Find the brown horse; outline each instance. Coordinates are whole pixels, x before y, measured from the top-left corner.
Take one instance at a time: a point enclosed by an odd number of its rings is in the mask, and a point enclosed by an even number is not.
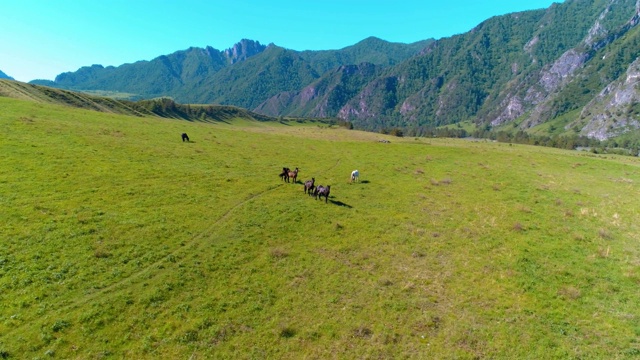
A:
[[[296,167],[294,171],[289,170],[287,174],[287,177],[286,181],[289,182],[289,179],[293,179],[293,183],[296,183],[297,181],[297,176],[299,169]]]

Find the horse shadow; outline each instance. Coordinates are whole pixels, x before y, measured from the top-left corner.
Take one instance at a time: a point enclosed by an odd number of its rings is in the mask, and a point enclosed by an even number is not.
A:
[[[352,206],[344,203],[340,201],[330,200],[328,200],[332,202],[332,204],[345,207],[350,208],[352,208]]]
[[[368,180],[363,180],[361,181],[360,182],[360,183],[365,184],[367,184],[371,182]]]

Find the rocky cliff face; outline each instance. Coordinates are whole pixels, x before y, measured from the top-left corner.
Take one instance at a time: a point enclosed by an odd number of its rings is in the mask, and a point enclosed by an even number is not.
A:
[[[250,57],[260,53],[265,50],[267,46],[261,44],[257,41],[250,40],[246,39],[242,39],[241,41],[237,43],[232,47],[223,51],[230,64],[245,60]]]
[[[584,64],[588,58],[587,52],[579,52],[575,49],[571,49],[565,53],[549,67],[543,70],[539,74],[540,78],[538,82],[527,89],[525,98],[521,101],[516,97],[512,97],[501,117],[493,121],[492,124],[502,123],[513,120],[522,115],[529,108],[529,116],[521,125],[522,129],[530,128],[546,121],[548,112],[550,108],[549,102],[554,101],[553,93],[567,84],[573,79],[573,76]]]
[[[570,86],[578,87],[572,83],[585,78],[585,72],[594,71],[595,66],[585,67],[596,53],[606,61],[606,52],[602,53],[607,46],[625,35],[637,25],[640,0],[635,2],[635,15],[619,28],[608,28],[604,25],[608,16],[613,16],[612,7],[621,5],[619,1],[611,0],[589,29],[581,43],[565,52],[558,59],[527,78],[520,78],[503,97],[497,109],[489,113],[486,119],[495,127],[515,120],[521,117],[526,118],[519,125],[524,130],[536,126],[550,119],[558,102],[559,95]],[[626,78],[606,86],[599,95],[582,109],[580,119],[567,125],[567,129],[578,129],[580,134],[602,140],[612,137],[637,126],[637,120],[626,118],[619,115],[629,112],[618,108],[631,106],[638,99],[633,86],[637,68],[635,62],[628,68]],[[531,50],[540,40],[536,34],[525,46],[524,51],[531,54]],[[532,62],[537,60],[532,57]]]
[[[626,132],[640,128],[640,109],[637,104],[640,104],[640,93],[639,89],[640,81],[640,58],[637,59],[629,66],[623,79],[614,82],[605,87],[594,99],[582,109],[579,120],[575,121],[567,126],[568,128],[586,123],[582,129],[580,134],[593,138],[603,140],[620,135]]]

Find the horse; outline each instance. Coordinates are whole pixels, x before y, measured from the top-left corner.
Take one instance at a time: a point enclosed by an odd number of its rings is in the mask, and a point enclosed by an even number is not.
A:
[[[327,203],[330,192],[330,185],[328,185],[325,187],[321,185],[319,185],[314,192],[315,198],[317,200],[319,196],[321,198],[323,195],[325,198],[325,203]]]
[[[313,192],[315,187],[314,186],[315,178],[311,177],[313,178],[310,180],[305,181],[304,186],[304,192],[310,196],[312,195],[312,191]]]
[[[181,138],[182,136],[182,140],[183,142],[187,141],[185,142],[190,142],[190,140],[187,134],[186,133],[182,133]]]
[[[293,183],[296,183],[297,179],[297,176],[299,169],[296,167],[294,171],[289,170],[287,173],[287,177],[286,181],[289,182],[290,177],[291,178],[293,179]]]
[[[289,168],[283,166],[282,171],[279,175],[283,181],[287,181],[288,183],[288,174],[290,170]]]
[[[351,174],[351,182],[358,181],[359,183],[359,171],[357,170],[353,170]]]

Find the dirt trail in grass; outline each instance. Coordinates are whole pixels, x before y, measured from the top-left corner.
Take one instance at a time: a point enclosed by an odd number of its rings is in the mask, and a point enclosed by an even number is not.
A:
[[[282,184],[278,184],[270,187],[257,193],[249,195],[246,199],[238,203],[232,207],[223,214],[206,229],[200,233],[194,236],[184,245],[175,250],[171,253],[164,256],[160,259],[137,272],[132,274],[128,277],[106,287],[101,289],[95,293],[89,295],[74,304],[71,304],[66,307],[83,304],[101,294],[114,289],[128,281],[135,279],[148,272],[150,269],[157,268],[161,263],[166,262],[169,257],[178,255],[195,246],[199,240],[209,234],[235,210],[243,206],[249,202],[270,192],[284,185]]]
[[[152,269],[157,268],[164,262],[169,261],[168,258],[175,256],[192,249],[200,243],[198,240],[208,235],[224,221],[237,209],[258,198],[285,185],[281,183],[270,187],[255,194],[251,194],[246,198],[229,209],[216,220],[206,229],[200,233],[194,236],[183,246],[164,256],[160,259],[119,281],[100,289],[93,293],[87,295],[73,302],[56,309],[59,311],[63,311],[83,305],[102,295],[126,284],[146,274]],[[341,159],[338,159],[335,164],[321,173],[330,171],[339,165]],[[27,324],[26,323],[21,326],[14,328],[14,330]]]
[[[152,268],[156,268],[162,263],[166,261],[171,256],[175,256],[193,247],[198,244],[197,240],[209,234],[235,210],[243,206],[249,202],[270,192],[279,188],[285,184],[281,183],[254,194],[249,195],[246,199],[238,203],[223,214],[206,229],[202,232],[192,237],[188,243],[137,272],[134,273],[127,277],[96,292],[86,296],[84,298],[66,306],[61,308],[61,310],[80,305],[85,303],[104,293],[120,286],[127,282],[135,279],[146,273]],[[338,159],[335,164],[323,172],[322,173],[330,171],[339,165],[341,159]]]

